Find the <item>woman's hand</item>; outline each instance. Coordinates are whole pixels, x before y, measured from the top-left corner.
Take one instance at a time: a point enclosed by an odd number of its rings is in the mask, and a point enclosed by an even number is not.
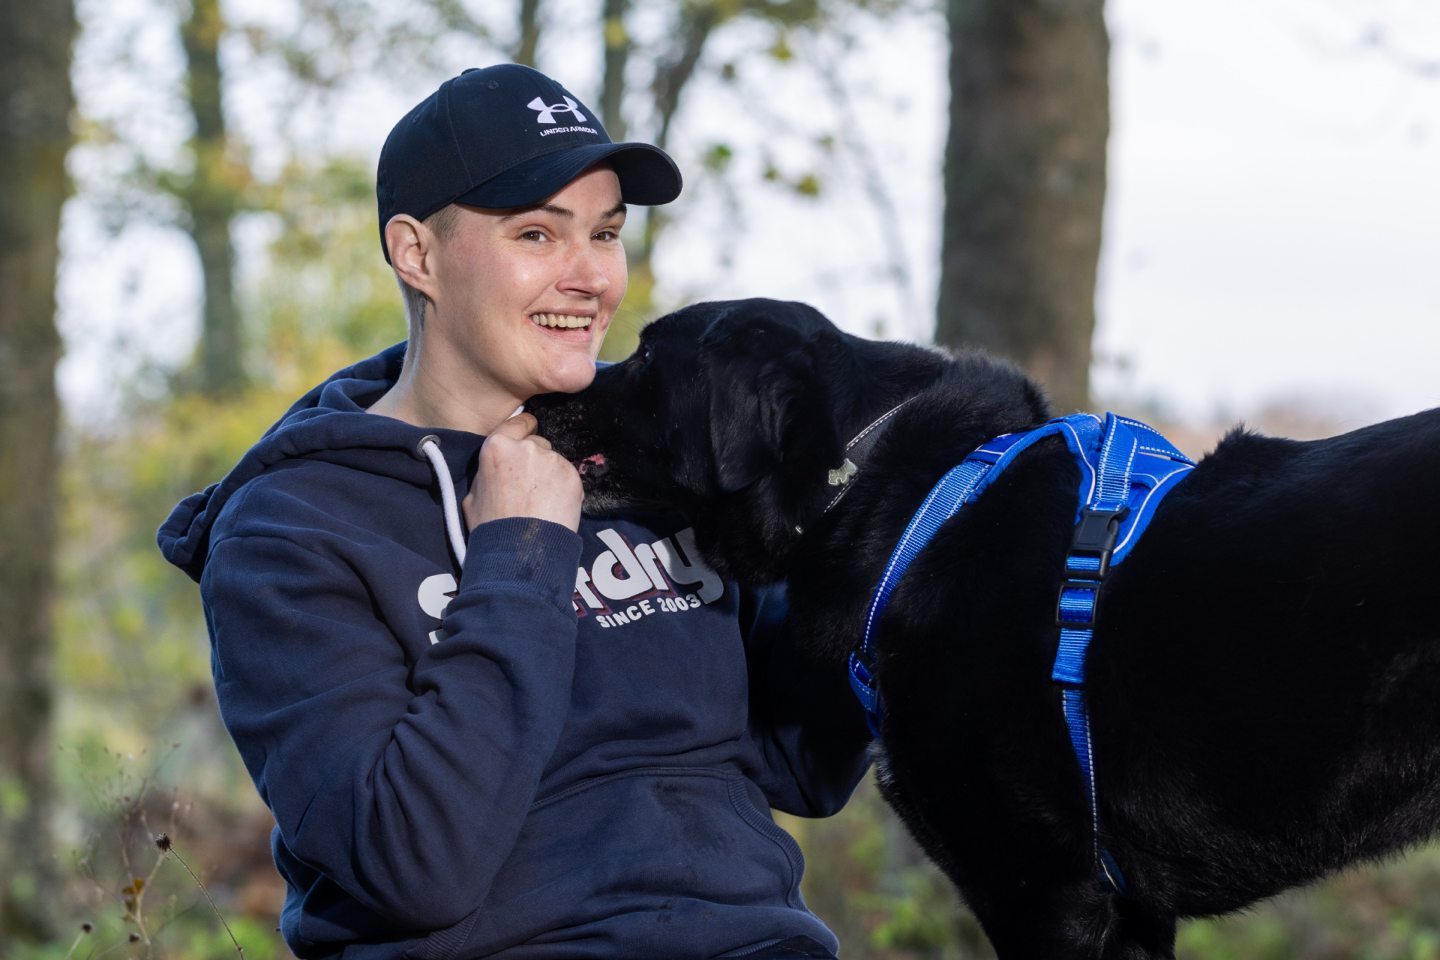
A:
[[[487,521],[509,517],[533,517],[553,521],[578,532],[583,492],[580,475],[573,465],[554,451],[549,441],[536,434],[537,420],[531,413],[521,413],[505,421],[486,438],[479,452],[476,478],[463,502],[465,515],[471,529]]]

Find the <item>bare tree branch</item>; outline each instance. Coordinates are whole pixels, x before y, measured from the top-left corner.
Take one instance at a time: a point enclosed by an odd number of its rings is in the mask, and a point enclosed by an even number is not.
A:
[[[878,221],[886,256],[885,273],[895,285],[905,323],[912,324],[922,315],[909,266],[909,255],[905,248],[901,232],[902,216],[888,189],[881,165],[863,134],[863,129],[855,112],[853,100],[841,77],[838,65],[841,61],[839,57],[821,55],[814,59],[815,68],[839,115],[841,133],[840,138],[855,161],[860,174],[864,190]],[[905,335],[921,340],[924,332],[907,330]]]

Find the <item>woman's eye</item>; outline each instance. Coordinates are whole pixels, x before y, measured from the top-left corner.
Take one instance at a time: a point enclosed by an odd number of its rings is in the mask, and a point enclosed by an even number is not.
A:
[[[537,229],[524,231],[520,236],[521,239],[538,242],[546,239],[545,233]]]
[[[600,231],[595,234],[595,239],[605,242],[613,242],[619,239],[619,235],[617,231],[607,229]]]

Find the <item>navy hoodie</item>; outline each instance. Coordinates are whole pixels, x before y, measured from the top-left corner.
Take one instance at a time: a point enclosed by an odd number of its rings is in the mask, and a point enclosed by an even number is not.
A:
[[[517,517],[482,524],[470,534],[463,568],[447,537],[437,470],[418,448],[422,437],[435,436],[459,496],[468,488],[482,436],[420,427],[364,411],[396,381],[404,344],[338,373],[303,397],[220,482],[180,503],[158,534],[165,556],[199,582],[212,644],[212,665],[221,715],[275,821],[272,854],[289,888],[280,929],[300,958],[734,957],[792,937],[807,937],[835,951],[835,939],[800,899],[801,852],[770,815],[770,807],[805,816],[828,815],[844,803],[866,768],[864,723],[842,676],[811,668],[785,641],[782,601],[743,594],[706,567],[681,524],[584,518],[578,534],[551,522]]]

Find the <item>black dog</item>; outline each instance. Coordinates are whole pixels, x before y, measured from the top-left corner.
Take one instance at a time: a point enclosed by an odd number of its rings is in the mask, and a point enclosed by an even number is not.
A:
[[[970,904],[1002,958],[1170,958],[1177,918],[1228,912],[1357,860],[1382,857],[1432,835],[1440,821],[1440,499],[1440,410],[1309,443],[1233,432],[1164,500],[1143,539],[1107,582],[1088,670],[1102,841],[1127,878],[1118,894],[1096,875],[1089,804],[1050,677],[1057,641],[1055,602],[1076,513],[1077,467],[1058,438],[1036,443],[985,493],[946,524],[900,584],[880,624],[876,670],[885,702],[879,782],[888,801]],[[586,393],[532,403],[546,436],[583,470],[590,510],[662,504],[687,513],[708,561],[739,581],[789,581],[792,623],[818,652],[840,664],[859,640],[870,595],[906,523],[938,478],[989,437],[1037,426],[1049,416],[1041,393],[1015,369],[982,356],[849,337],[805,305],[760,300],[693,305],[647,327],[632,358],[603,370]],[[845,442],[883,413],[913,396],[887,423],[835,508],[826,473],[843,462]]]

